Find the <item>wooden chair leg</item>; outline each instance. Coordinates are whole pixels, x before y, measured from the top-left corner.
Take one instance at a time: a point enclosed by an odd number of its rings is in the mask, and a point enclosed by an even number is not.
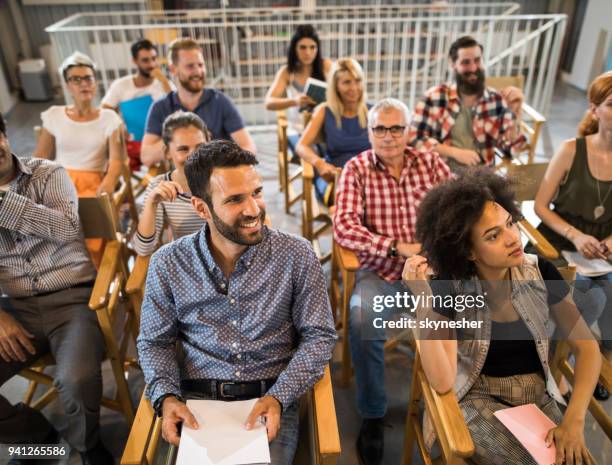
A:
[[[420,402],[422,395],[417,377],[418,377],[418,367],[419,363],[418,355],[415,355],[413,366],[410,394],[410,399],[408,407],[404,435],[404,444],[402,461],[402,465],[410,465],[412,462],[412,456],[414,449],[414,445],[421,428],[420,407]],[[424,457],[425,464],[431,465],[431,461],[428,456]]]
[[[54,387],[50,387],[46,392],[34,401],[31,405],[31,407],[37,410],[41,410],[54,400],[58,395],[58,390]]]
[[[355,274],[352,272],[343,272],[342,322],[342,374],[341,381],[344,386],[347,386],[352,374],[352,370],[349,343],[349,326],[350,300],[353,290],[355,282]]]
[[[30,380],[27,390],[24,396],[23,403],[26,405],[31,405],[32,400],[36,390],[38,386],[38,384],[36,381]],[[43,369],[42,367],[36,367],[31,370],[39,373],[42,373]]]

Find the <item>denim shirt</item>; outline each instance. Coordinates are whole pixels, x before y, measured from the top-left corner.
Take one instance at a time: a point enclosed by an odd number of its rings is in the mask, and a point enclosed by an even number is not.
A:
[[[536,255],[526,254],[523,264],[510,270],[512,288],[511,295],[512,305],[529,330],[535,342],[537,351],[545,376],[547,393],[558,402],[565,406],[565,402],[553,378],[549,365],[549,336],[552,332],[552,323],[550,319],[546,285],[538,267],[538,259]],[[459,401],[465,397],[480,375],[490,347],[492,322],[491,313],[486,305],[480,308],[474,307],[465,310],[461,316],[467,320],[482,321],[480,328],[464,330],[457,330],[458,348],[457,374],[455,379],[454,390]],[[484,293],[479,279],[475,277],[470,281],[456,281],[453,286],[458,293]],[[429,448],[435,439],[434,433],[428,418],[425,418],[425,432],[426,442]]]

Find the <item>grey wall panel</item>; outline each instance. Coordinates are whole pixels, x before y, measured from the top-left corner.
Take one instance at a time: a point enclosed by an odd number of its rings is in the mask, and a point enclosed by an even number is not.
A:
[[[23,5],[24,18],[29,33],[34,55],[39,56],[38,50],[41,45],[50,44],[50,39],[48,33],[44,32],[46,27],[67,17],[76,13],[85,12],[131,11],[143,9],[143,3],[126,2],[126,3],[73,4],[53,5]]]

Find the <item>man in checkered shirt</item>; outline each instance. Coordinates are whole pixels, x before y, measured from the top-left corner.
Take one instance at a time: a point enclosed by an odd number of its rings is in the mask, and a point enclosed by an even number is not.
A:
[[[349,160],[343,170],[338,184],[334,220],[334,235],[336,243],[357,253],[361,269],[357,272],[355,288],[351,299],[349,323],[349,336],[357,389],[357,410],[363,421],[357,443],[357,450],[363,464],[381,464],[384,444],[383,419],[386,412],[386,396],[384,382],[384,348],[385,330],[374,325],[376,321],[390,319],[395,309],[377,307],[374,299],[405,292],[400,280],[405,259],[418,253],[421,247],[415,240],[417,211],[420,203],[428,191],[451,176],[449,168],[435,152],[420,152],[407,145],[410,116],[407,106],[395,99],[385,99],[373,106],[368,115],[369,137],[372,148]]]
[[[423,98],[416,106],[410,128],[410,144],[420,150],[428,151],[433,150],[445,158],[453,171],[466,165],[493,164],[496,147],[506,156],[513,156],[524,144],[526,140],[520,129],[519,123],[523,99],[523,95],[520,89],[510,86],[499,92],[485,86],[485,72],[482,54],[484,48],[471,36],[464,36],[456,40],[451,46],[449,53],[449,61],[454,73],[454,82],[441,84],[428,90]]]

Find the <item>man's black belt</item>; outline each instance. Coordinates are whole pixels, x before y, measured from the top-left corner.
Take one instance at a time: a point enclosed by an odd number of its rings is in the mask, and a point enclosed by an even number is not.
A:
[[[241,382],[235,381],[203,379],[192,379],[182,380],[180,386],[182,391],[186,397],[190,397],[190,394],[221,400],[245,400],[264,396],[276,381],[276,378]]]

